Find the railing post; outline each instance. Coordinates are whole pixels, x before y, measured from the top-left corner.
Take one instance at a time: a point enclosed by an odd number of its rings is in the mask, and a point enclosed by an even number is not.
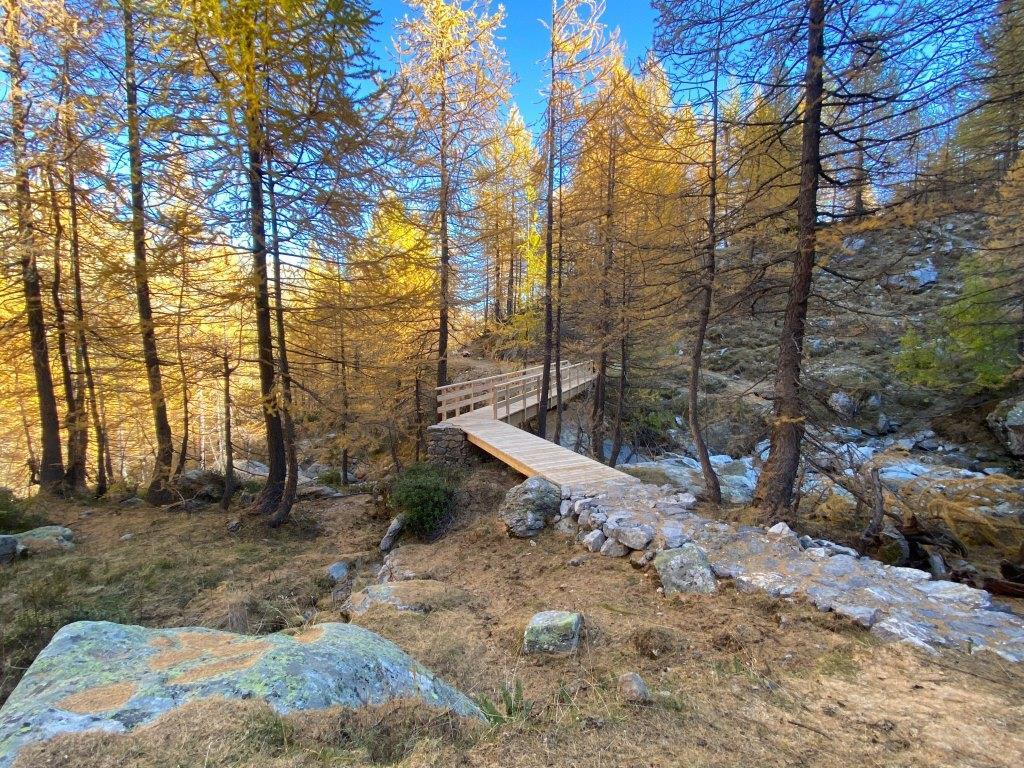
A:
[[[491,389],[491,396],[492,418],[497,421],[498,418],[497,395],[497,388],[496,386]]]

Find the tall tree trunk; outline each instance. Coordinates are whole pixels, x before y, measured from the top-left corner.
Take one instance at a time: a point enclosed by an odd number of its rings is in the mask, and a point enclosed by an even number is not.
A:
[[[348,430],[349,426],[349,409],[348,364],[346,344],[345,317],[343,309],[339,314],[339,327],[340,331],[339,342],[340,373],[341,381],[342,410],[341,415],[341,430],[343,443],[341,457],[341,482],[343,486],[348,486],[349,442]]]
[[[264,189],[264,132],[258,105],[250,105],[246,111],[247,169],[250,204],[250,219],[255,285],[255,304],[259,375],[267,450],[268,468],[267,481],[252,507],[256,514],[273,514],[278,508],[283,496],[287,469],[283,427],[275,386],[274,343],[271,326],[271,313],[268,283]]]
[[[232,436],[231,409],[231,368],[226,350],[222,356],[223,400],[224,416],[223,429],[224,451],[224,475],[225,479],[224,492],[220,504],[221,508],[226,511],[229,507],[236,488],[236,480],[234,472],[234,462]]]
[[[615,421],[614,419],[612,443],[608,461],[608,465],[613,467],[617,465],[623,442],[623,425],[628,383],[629,353],[629,319],[627,314],[629,302],[629,272],[630,266],[627,260],[623,268],[621,301],[622,299],[622,323],[620,343],[620,374],[618,384]]]
[[[564,252],[563,247],[564,223],[563,198],[562,191],[563,185],[561,152],[562,148],[561,133],[559,129],[559,140],[557,157],[559,161],[558,178],[558,194],[556,277],[556,292],[554,334],[554,356],[556,363],[555,375],[556,379],[555,386],[556,396],[555,419],[553,442],[561,444],[564,404],[563,399],[562,358],[562,321]]]
[[[699,389],[703,350],[711,313],[716,272],[716,250],[719,237],[717,223],[719,103],[719,48],[721,44],[721,25],[720,21],[716,44],[712,77],[712,116],[708,192],[707,243],[699,292],[698,315],[691,355],[688,394],[688,422],[704,480],[705,494],[708,500],[716,504],[721,503],[721,488],[718,476],[711,462],[699,417]]]
[[[791,503],[794,485],[798,470],[801,444],[805,430],[805,420],[800,399],[800,379],[805,323],[816,249],[817,196],[819,177],[821,121],[823,87],[825,0],[808,0],[808,39],[801,149],[801,181],[797,206],[798,226],[798,246],[781,337],[774,396],[774,419],[771,432],[771,448],[756,487],[753,502],[766,522],[775,521]]]
[[[82,466],[82,479],[85,483],[85,466],[88,447],[88,414],[85,406],[87,390],[97,444],[97,459],[96,494],[98,498],[106,494],[108,483],[107,464],[105,460],[107,438],[105,429],[99,417],[99,411],[96,400],[94,379],[88,345],[81,268],[81,255],[79,229],[78,194],[73,158],[69,157],[67,161],[67,186],[70,226],[70,253],[73,288],[73,300],[76,329],[75,335],[76,355],[76,366],[79,379],[76,385],[76,400],[74,428],[81,432],[80,443]],[[73,146],[73,132],[69,121],[66,125],[66,145]]]
[[[440,228],[439,303],[438,353],[437,366],[437,387],[448,384],[448,363],[450,280],[449,206],[450,200],[447,135],[447,93],[443,88],[440,106],[440,119],[441,132],[439,157],[440,171],[440,198],[439,202]],[[442,67],[442,83],[447,77],[446,70]]]
[[[604,216],[604,233],[603,258],[601,270],[599,334],[597,360],[597,366],[591,415],[591,448],[593,457],[604,463],[604,429],[608,356],[607,346],[611,331],[610,325],[611,301],[608,283],[614,256],[614,204],[616,161],[616,140],[614,134],[609,134],[609,152],[606,185],[606,202]]]
[[[551,381],[551,374],[553,343],[553,305],[552,300],[553,282],[554,193],[555,165],[556,41],[556,8],[553,0],[550,54],[550,88],[548,108],[547,145],[547,175],[545,237],[544,288],[544,319],[543,364],[537,416],[537,435],[542,438],[547,438],[547,415]]]
[[[85,456],[81,430],[77,425],[77,413],[78,393],[75,385],[68,342],[66,312],[63,303],[63,291],[62,256],[64,237],[63,218],[53,168],[47,166],[46,175],[53,227],[53,266],[51,292],[57,338],[58,357],[61,369],[66,409],[65,425],[67,432],[67,449],[64,482],[64,491],[71,494],[83,492],[85,485]]]
[[[17,0],[9,2],[5,28],[8,51],[8,96],[11,106],[11,144],[15,173],[15,195],[17,226],[17,242],[20,258],[27,324],[29,331],[41,429],[41,453],[38,478],[42,490],[49,493],[61,493],[64,481],[64,470],[60,434],[60,425],[51,371],[40,280],[36,255],[36,236],[31,209],[31,190],[27,157],[26,125],[28,118],[28,109],[24,96],[25,73],[22,66],[20,32],[21,8]]]
[[[284,308],[278,218],[273,170],[268,160],[268,196],[270,205],[275,295],[275,311],[279,368],[281,388],[283,434],[287,473],[283,492],[277,508],[269,521],[272,527],[280,526],[288,520],[297,493],[298,465],[293,410],[292,385],[287,350],[284,316]]]
[[[144,361],[153,416],[157,449],[151,481],[145,499],[155,506],[173,501],[173,493],[169,485],[174,450],[163,388],[150,293],[145,234],[140,122],[138,111],[138,92],[136,80],[134,23],[130,0],[122,0],[125,58],[125,80],[128,124],[127,131],[129,154],[134,262],[134,272]]]
[[[186,365],[184,356],[182,334],[182,324],[185,314],[185,305],[184,298],[188,276],[188,265],[187,250],[183,248],[180,256],[181,262],[181,278],[179,289],[175,334],[176,354],[182,391],[182,431],[179,454],[172,476],[176,478],[180,476],[184,470],[188,456],[190,437],[190,398]]]

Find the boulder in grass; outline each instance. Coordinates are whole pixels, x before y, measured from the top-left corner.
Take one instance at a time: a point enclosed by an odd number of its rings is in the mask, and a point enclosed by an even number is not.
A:
[[[701,548],[692,542],[686,542],[681,547],[660,552],[654,559],[654,565],[666,596],[682,593],[705,594],[715,593],[717,586],[717,581],[706,554]]]
[[[561,490],[558,486],[539,476],[530,478],[508,491],[498,510],[498,515],[510,536],[518,538],[528,538],[539,534],[547,524],[558,515],[561,503]]]
[[[578,649],[582,638],[583,618],[581,613],[562,611],[544,611],[534,615],[527,624],[524,634],[524,653],[529,654],[547,653],[560,654],[571,653]]]
[[[25,746],[63,734],[95,730],[121,733],[140,727],[188,702],[214,698],[263,700],[279,714],[303,711],[382,704],[394,699],[418,699],[429,706],[482,720],[482,713],[466,696],[444,683],[391,642],[356,625],[334,623],[311,626],[298,635],[275,634],[256,637],[199,628],[153,629],[102,622],[77,622],[63,627],[38,656],[0,711],[0,768],[9,768]]]
[[[23,551],[30,555],[74,550],[74,532],[67,527],[56,525],[51,525],[34,529],[14,535]]]

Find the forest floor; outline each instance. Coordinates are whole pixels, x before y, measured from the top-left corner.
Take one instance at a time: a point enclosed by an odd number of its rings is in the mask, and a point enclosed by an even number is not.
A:
[[[112,767],[241,766],[562,766],[1019,766],[1024,756],[1024,669],[987,654],[930,656],[897,645],[881,645],[865,631],[807,605],[740,593],[727,584],[717,595],[665,600],[647,575],[624,560],[588,555],[570,565],[582,552],[572,541],[547,531],[534,542],[508,539],[493,513],[516,474],[489,462],[467,476],[459,493],[458,516],[445,536],[432,543],[403,543],[401,565],[449,587],[451,592],[425,615],[377,605],[357,621],[393,641],[462,691],[502,704],[502,690],[522,689],[523,702],[500,727],[472,727],[407,706],[393,706],[356,714],[334,711],[280,718],[259,702],[193,704],[129,735],[70,735],[22,756],[19,766]],[[368,494],[337,499],[303,501],[292,525],[270,532],[249,517],[235,536],[225,530],[231,514],[210,511],[188,516],[102,505],[52,505],[46,511],[51,521],[72,526],[79,543],[74,552],[20,562],[0,571],[0,615],[5,696],[23,668],[61,624],[84,617],[156,626],[203,626],[257,633],[344,618],[324,571],[331,562],[361,552],[355,590],[375,581],[381,558],[375,548],[388,522]],[[524,656],[521,633],[532,613],[548,609],[576,610],[586,615],[586,641],[572,657]],[[656,696],[655,705],[627,705],[616,696],[616,678],[626,672],[639,672]]]

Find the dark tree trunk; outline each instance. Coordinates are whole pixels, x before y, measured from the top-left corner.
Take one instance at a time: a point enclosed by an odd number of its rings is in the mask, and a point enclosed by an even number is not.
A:
[[[705,484],[705,494],[708,500],[716,504],[721,503],[721,489],[719,479],[710,459],[709,451],[704,438],[699,416],[699,389],[703,350],[711,313],[716,272],[716,250],[718,238],[717,217],[719,104],[719,57],[716,49],[712,78],[712,129],[709,171],[707,231],[708,238],[699,292],[698,315],[692,351],[688,391],[688,421]],[[721,28],[716,44],[720,46],[721,34]]]
[[[548,109],[547,144],[545,246],[544,281],[544,329],[541,386],[538,398],[537,427],[536,434],[543,439],[547,437],[547,426],[548,406],[551,384],[553,341],[553,305],[552,301],[553,281],[554,195],[555,165],[555,107],[556,93],[555,72],[556,60],[555,37],[556,33],[554,7],[552,6],[552,16],[550,62],[550,89]]]
[[[16,1],[8,6],[8,94],[11,105],[11,144],[15,174],[15,196],[18,246],[20,261],[40,420],[42,450],[38,470],[38,479],[42,490],[49,493],[61,493],[65,475],[61,448],[60,425],[51,371],[40,280],[36,256],[36,238],[31,209],[31,190],[27,160],[26,124],[29,115],[23,92],[25,76],[21,60],[20,33],[21,9]]]
[[[604,430],[608,357],[607,345],[611,334],[610,318],[611,310],[611,301],[608,283],[610,276],[614,253],[614,204],[616,157],[615,137],[612,133],[609,137],[609,152],[606,185],[606,202],[604,216],[604,235],[603,258],[601,271],[599,335],[595,382],[591,415],[591,448],[593,457],[604,463]]]
[[[817,194],[819,179],[821,122],[823,86],[825,0],[808,0],[808,40],[802,133],[801,178],[797,209],[798,223],[798,246],[780,342],[774,397],[774,420],[771,432],[771,448],[755,490],[753,502],[766,522],[774,521],[790,506],[799,464],[801,442],[806,429],[800,396],[800,379],[805,323],[816,249]]]
[[[172,475],[174,479],[180,476],[184,470],[187,461],[190,436],[190,396],[188,386],[187,372],[182,341],[182,323],[185,313],[184,298],[188,275],[188,267],[187,252],[183,249],[181,256],[181,280],[179,288],[178,307],[176,322],[176,345],[177,359],[182,391],[182,433],[178,458]]]
[[[439,301],[437,379],[436,386],[440,387],[448,384],[448,361],[450,282],[449,204],[450,200],[447,135],[446,92],[443,92],[440,107],[440,119],[441,132],[439,157],[440,173],[440,198],[439,202],[440,230]],[[442,82],[446,77],[446,70],[442,69]]]
[[[57,347],[62,376],[66,410],[65,426],[67,430],[67,461],[65,465],[64,492],[75,494],[85,490],[85,446],[81,429],[78,422],[78,391],[75,385],[68,342],[66,312],[63,303],[63,281],[62,256],[64,237],[63,219],[53,169],[48,166],[46,174],[53,227],[53,270],[51,286],[51,297],[54,310],[54,318],[57,335]]]
[[[127,132],[129,155],[135,281],[144,360],[153,416],[157,449],[151,481],[145,499],[155,506],[173,501],[173,493],[169,485],[174,450],[162,382],[148,278],[148,267],[146,254],[140,122],[138,111],[138,91],[136,81],[134,24],[130,0],[123,0],[124,43],[125,53],[125,81],[128,119]]]
[[[224,424],[223,431],[225,464],[224,469],[225,482],[224,493],[219,506],[224,510],[228,510],[235,491],[236,483],[234,468],[231,415],[231,369],[226,351],[222,356]]]
[[[282,391],[282,424],[287,473],[281,499],[269,522],[272,527],[280,526],[288,520],[296,497],[298,476],[298,465],[293,410],[292,385],[287,350],[284,315],[283,292],[277,207],[272,166],[268,166],[269,174],[268,195],[270,204],[275,294],[275,311],[279,368]]]
[[[287,469],[283,427],[275,386],[274,343],[271,325],[271,313],[268,283],[264,189],[264,131],[258,107],[251,104],[246,111],[247,169],[250,204],[250,222],[255,282],[255,305],[260,389],[262,398],[268,463],[268,478],[254,504],[253,511],[258,514],[272,514],[277,510],[283,496]]]

